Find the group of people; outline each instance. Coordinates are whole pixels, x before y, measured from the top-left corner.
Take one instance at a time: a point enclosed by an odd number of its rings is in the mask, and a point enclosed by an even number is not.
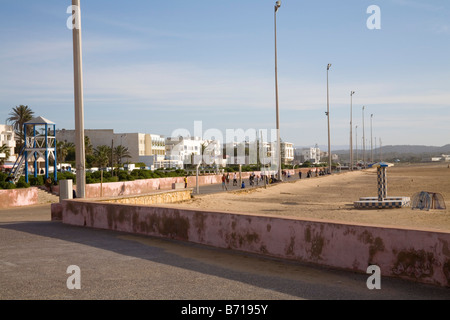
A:
[[[259,183],[265,180],[265,184],[270,184],[275,183],[279,181],[276,174],[266,175],[262,174],[257,176],[253,171],[248,178],[249,184],[251,186],[259,185]],[[231,178],[229,173],[224,173],[221,178],[222,184],[222,189],[227,191]],[[314,172],[311,170],[306,171],[306,178],[310,178],[314,176],[312,175],[319,176],[326,175],[326,170],[322,169]],[[235,171],[232,178],[233,182],[233,186],[239,186],[238,180],[238,176]],[[290,171],[282,171],[283,177],[290,179],[291,175]],[[241,179],[241,183],[240,188],[244,189],[246,187],[244,179]],[[302,171],[298,171],[299,179],[302,179],[302,175],[303,175]],[[185,184],[185,188],[187,188],[187,175],[184,179]]]
[[[313,174],[315,177],[322,176],[323,176],[327,174],[327,171],[324,169],[317,170],[317,168],[315,172],[313,172],[310,170],[308,170],[307,175],[306,177],[309,178],[313,177]],[[299,176],[300,180],[302,178],[302,174],[300,170],[299,172]]]
[[[265,181],[266,184],[270,184],[274,183],[278,181],[278,180],[275,174],[269,175],[257,175],[253,172],[249,175],[248,180],[249,186],[257,186],[261,181],[261,183]],[[221,178],[222,182],[222,190],[228,190],[228,186],[230,181],[230,173],[224,173]],[[238,175],[235,173],[233,173],[233,186],[239,186],[238,179]],[[240,186],[242,189],[246,187],[244,179],[241,179],[241,183]],[[290,173],[289,172],[288,177],[290,177]]]
[[[224,190],[228,190],[228,186],[230,181],[230,173],[224,173],[222,176],[222,189]],[[233,186],[238,186],[238,178],[236,173],[233,173]],[[241,186],[241,188],[245,188],[245,183],[246,182],[242,181]]]

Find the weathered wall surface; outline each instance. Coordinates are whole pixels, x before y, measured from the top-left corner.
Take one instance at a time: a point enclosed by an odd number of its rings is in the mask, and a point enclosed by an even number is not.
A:
[[[450,287],[450,234],[425,230],[421,231],[357,225],[348,225],[322,221],[297,220],[279,217],[260,216],[168,208],[162,208],[150,206],[116,204],[75,200],[65,200],[60,205],[63,223],[82,226],[107,229],[168,238],[276,257],[366,273],[368,265],[378,265],[383,276],[399,277],[414,281]]]
[[[184,190],[170,191],[158,192],[149,194],[145,194],[137,196],[130,196],[110,198],[102,199],[102,201],[110,203],[130,204],[137,205],[151,205],[165,203],[173,203],[177,202],[184,201],[191,199],[191,189],[182,189]]]
[[[0,190],[0,208],[4,208],[22,206],[33,205],[38,203],[38,190],[34,186],[30,188],[18,189]]]
[[[149,193],[156,190],[171,190],[174,183],[184,183],[184,177],[172,177],[168,178],[145,179],[130,181],[91,184],[87,184],[85,188],[85,197],[88,198],[123,196]],[[205,175],[197,177],[199,185],[204,185],[221,183],[222,175]],[[195,188],[196,184],[196,176],[188,176],[188,188]],[[248,179],[251,173],[249,172],[242,172],[242,179]],[[298,173],[300,169],[294,170],[287,170],[293,175]],[[53,191],[57,194],[59,194],[59,186],[54,186]],[[302,168],[303,177],[306,177],[307,168]],[[233,180],[233,174],[230,172],[230,179]],[[315,167],[310,169],[315,173]],[[260,172],[255,172],[255,174],[260,175]],[[76,191],[76,185],[72,186]]]

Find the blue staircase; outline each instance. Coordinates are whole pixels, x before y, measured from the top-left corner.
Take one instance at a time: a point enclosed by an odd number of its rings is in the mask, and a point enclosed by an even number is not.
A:
[[[14,183],[17,183],[20,178],[24,173],[26,159],[25,158],[25,154],[24,149],[25,151],[25,146],[23,146],[8,176],[9,180]]]

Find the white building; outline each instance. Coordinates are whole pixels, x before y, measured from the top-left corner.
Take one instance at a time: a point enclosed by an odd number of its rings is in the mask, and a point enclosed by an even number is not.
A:
[[[9,156],[7,159],[5,153],[3,156],[5,162],[10,162],[14,163],[16,160],[15,150],[14,150],[16,145],[15,138],[15,134],[13,128],[13,126],[9,125],[0,125],[0,146],[5,146],[10,149],[9,150]],[[0,153],[0,157],[2,156]]]
[[[300,154],[301,154],[302,162],[306,162],[307,161],[313,163],[320,163],[321,159],[321,153],[320,148],[316,147],[305,148],[301,149]]]
[[[165,155],[165,140],[163,136],[157,134],[135,133],[114,133],[114,130],[110,129],[85,129],[85,137],[88,137],[94,149],[95,148],[102,145],[106,145],[114,148],[119,145],[128,148],[131,158],[127,159],[130,162],[143,162],[141,157],[150,156],[156,156],[159,158],[163,159]],[[63,129],[57,131],[55,140],[75,143],[75,130],[67,130]]]
[[[281,142],[281,160],[283,164],[293,164],[294,158],[294,148],[293,143],[285,142]]]
[[[177,167],[192,163],[194,165],[202,162],[206,165],[214,166],[222,165],[222,154],[220,141],[214,140],[203,140],[198,137],[167,137],[165,143],[166,156],[164,161],[169,161],[172,163],[178,163]]]

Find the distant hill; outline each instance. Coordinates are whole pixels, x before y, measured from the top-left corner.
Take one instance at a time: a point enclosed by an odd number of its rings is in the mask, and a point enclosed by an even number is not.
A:
[[[384,153],[396,153],[400,154],[409,153],[417,154],[426,153],[436,153],[439,155],[443,153],[449,153],[450,151],[450,144],[448,144],[441,147],[434,146],[412,145],[399,145],[393,146],[391,145],[382,147],[381,150]]]
[[[373,150],[374,157],[375,159],[379,158],[381,153],[383,160],[388,160],[399,159],[403,161],[421,161],[427,158],[435,157],[439,156],[443,154],[450,154],[450,143],[440,147],[436,146],[414,145],[390,145],[379,148]],[[336,150],[332,152],[336,154],[343,160],[348,160],[349,156],[349,149],[345,150]],[[366,152],[370,153],[370,147]],[[360,154],[361,156],[361,150],[359,150]]]
[[[436,146],[414,145],[389,145],[380,147],[382,153],[411,154],[432,153],[436,153],[439,155],[443,153],[450,153],[450,143],[440,147]],[[344,154],[349,153],[348,146],[336,146],[332,148],[332,153],[339,154]],[[327,146],[319,145],[320,150],[326,151],[328,147]],[[380,148],[374,148],[374,152],[375,151],[379,153]],[[305,148],[303,147],[297,146],[294,148],[298,149]],[[366,145],[366,149],[370,151],[370,145],[368,149]],[[360,151],[361,151],[361,146],[358,146]],[[347,147],[347,149],[344,148]]]

